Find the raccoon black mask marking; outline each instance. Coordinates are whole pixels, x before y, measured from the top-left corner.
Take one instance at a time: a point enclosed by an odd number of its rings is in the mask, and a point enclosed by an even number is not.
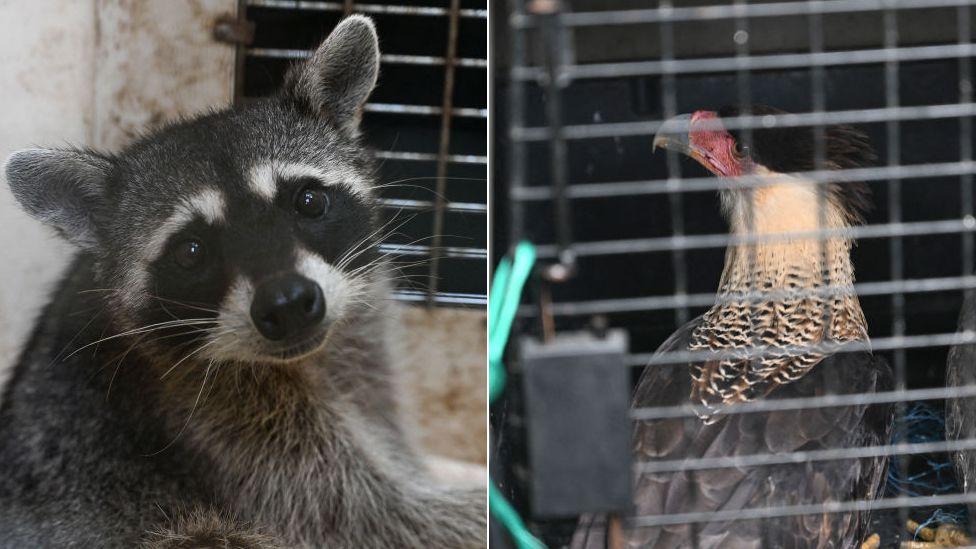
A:
[[[0,403],[0,546],[167,546],[180,540],[251,547],[477,547],[485,545],[484,488],[457,492],[432,486],[398,428],[386,351],[388,276],[375,246],[392,228],[378,220],[372,160],[359,139],[359,114],[379,75],[379,49],[371,20],[356,15],[343,21],[309,59],[289,70],[283,91],[269,99],[178,123],[144,137],[114,156],[85,150],[32,149],[13,154],[5,170],[10,189],[24,209],[82,249],[43,314]]]

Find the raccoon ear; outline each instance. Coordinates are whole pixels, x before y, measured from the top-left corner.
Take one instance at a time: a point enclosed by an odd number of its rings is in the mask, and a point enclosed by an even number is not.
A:
[[[284,92],[317,113],[327,116],[341,126],[355,131],[358,127],[362,107],[375,86],[379,72],[380,54],[375,26],[369,17],[354,15],[343,20],[307,60],[292,67],[286,75],[284,86]]]
[[[40,149],[26,149],[14,153],[7,159],[4,170],[11,191],[24,210],[33,217],[53,227],[68,241],[83,248],[91,248],[97,243],[95,221],[104,207],[104,195],[105,183],[112,165],[109,159],[87,151]]]

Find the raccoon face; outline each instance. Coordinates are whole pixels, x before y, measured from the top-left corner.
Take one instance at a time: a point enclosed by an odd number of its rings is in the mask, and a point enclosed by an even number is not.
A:
[[[382,234],[375,205],[372,162],[359,142],[359,113],[377,79],[379,52],[374,28],[369,18],[354,16],[342,22],[307,61],[291,69],[280,94],[264,101],[173,125],[141,139],[114,157],[86,151],[32,149],[13,154],[5,169],[10,188],[24,209],[97,258],[99,284],[108,289],[107,310],[123,334],[138,339],[140,349],[167,360],[268,363],[296,361],[322,350],[332,329],[374,307],[382,299],[383,265],[374,248]]]

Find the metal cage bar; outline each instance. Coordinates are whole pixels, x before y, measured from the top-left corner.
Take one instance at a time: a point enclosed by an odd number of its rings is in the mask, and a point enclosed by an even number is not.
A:
[[[296,0],[241,0],[242,11],[254,7],[254,17],[272,16],[286,26],[291,19],[281,19],[289,13],[333,13],[337,16],[346,16],[354,12],[375,16],[379,25],[392,20],[420,22],[442,18],[449,31],[442,54],[422,55],[387,52],[381,55],[381,63],[408,67],[433,67],[443,69],[445,80],[438,104],[411,104],[407,102],[374,100],[364,105],[364,112],[374,114],[374,119],[399,124],[397,116],[415,117],[416,124],[424,125],[422,118],[440,118],[440,136],[435,145],[426,150],[377,150],[374,156],[383,163],[393,162],[414,173],[426,163],[432,164],[435,172],[428,178],[412,177],[387,183],[403,187],[413,180],[433,180],[430,199],[399,198],[402,193],[379,197],[378,202],[385,215],[400,218],[403,226],[422,215],[431,217],[429,237],[406,243],[387,242],[379,246],[378,252],[395,259],[394,265],[414,270],[426,261],[423,294],[428,305],[439,304],[474,306],[487,304],[486,294],[451,291],[452,283],[440,281],[446,260],[450,260],[452,269],[464,276],[476,271],[465,265],[487,262],[487,246],[444,245],[445,218],[450,215],[453,223],[459,215],[485,218],[488,212],[487,203],[449,200],[446,181],[451,180],[451,188],[484,183],[484,178],[449,177],[448,169],[488,168],[486,155],[466,153],[466,147],[453,147],[451,130],[456,118],[487,122],[488,110],[485,104],[455,104],[453,89],[455,71],[464,70],[468,74],[487,73],[487,60],[479,57],[464,56],[459,48],[458,28],[460,20],[487,25],[487,9],[462,8],[460,0],[453,0],[449,7],[406,5],[390,2],[373,2],[354,0],[340,0],[331,2]],[[246,58],[256,63],[266,59],[289,61],[307,58],[312,53],[301,44],[293,48],[288,41],[269,42],[266,38],[262,43],[240,45],[238,49],[239,71],[243,75]],[[417,302],[417,290],[404,287],[394,292],[394,298],[403,301]],[[410,232],[417,232],[420,222],[410,225]],[[477,230],[478,223],[470,223],[471,230]],[[473,235],[472,239],[481,240],[482,235]],[[249,97],[238,97],[242,101],[249,101]]]
[[[807,399],[760,400],[733,405],[722,413],[737,414],[886,403],[895,405],[903,416],[908,402],[976,398],[976,386],[915,388],[909,384],[908,350],[976,344],[976,333],[921,328],[906,324],[908,296],[939,292],[976,293],[974,217],[972,116],[976,116],[971,65],[976,49],[972,41],[971,0],[812,0],[765,3],[731,0],[725,5],[675,7],[671,0],[661,0],[656,7],[559,14],[559,24],[573,29],[654,24],[660,34],[660,58],[571,64],[564,66],[566,78],[594,87],[601,80],[645,79],[660,85],[659,108],[646,120],[578,118],[555,129],[524,107],[530,92],[545,93],[546,66],[527,55],[524,41],[544,26],[543,19],[513,0],[508,22],[513,44],[508,86],[510,155],[508,198],[512,212],[509,234],[514,240],[526,232],[530,208],[550,207],[557,196],[546,177],[526,168],[530,150],[540,150],[551,140],[598,150],[602,140],[652,136],[678,112],[676,86],[690,76],[734,76],[732,95],[744,112],[722,120],[723,128],[741,130],[748,145],[752,130],[776,127],[811,127],[815,136],[815,170],[791,174],[816,184],[819,229],[768,236],[688,231],[684,208],[690,194],[722,190],[729,184],[712,177],[684,177],[673,153],[669,151],[666,175],[648,179],[596,181],[591,172],[574,181],[572,172],[564,194],[581,210],[606,198],[657,197],[657,213],[671,215],[663,236],[578,235],[570,247],[583,269],[600,269],[607,257],[659,253],[671,258],[671,278],[657,284],[653,295],[602,298],[599,291],[569,293],[570,297],[555,297],[546,312],[576,328],[582,316],[615,315],[610,324],[632,322],[626,313],[653,311],[671,312],[678,327],[695,311],[726,301],[752,302],[775,298],[776,291],[749,291],[716,297],[716,293],[688,290],[688,258],[690,251],[754,245],[785,239],[819,239],[822,258],[829,238],[878,240],[887,253],[882,279],[852,284],[855,295],[879,297],[891,319],[877,324],[891,333],[860,343],[717,351],[631,352],[627,363],[644,367],[730,358],[778,356],[785,352],[820,350],[831,353],[871,351],[890,355],[896,381],[894,389],[870,394],[829,394]],[[634,471],[653,474],[731,468],[772,467],[821,461],[976,450],[976,438],[922,443],[904,443],[775,454],[752,454],[718,458],[692,458],[637,463]],[[871,509],[898,509],[903,520],[910,508],[976,502],[976,494],[955,494],[724,511],[636,517],[628,522],[635,527],[762,519]],[[757,72],[796,70],[809,72],[809,113],[753,116],[748,111]],[[877,167],[828,170],[825,127],[836,124],[869,124],[886,131],[878,149],[886,150],[886,160]],[[868,225],[833,230],[824,223],[827,182],[871,182],[885,192],[879,201],[884,212]],[[869,66],[883,75],[883,105],[862,109],[829,104],[828,72],[852,64]],[[754,18],[807,17],[809,50],[753,54],[750,49],[750,23]],[[728,19],[735,45],[728,51],[702,58],[679,58],[674,47],[674,24]],[[958,120],[959,158],[919,162],[901,145],[915,123]],[[876,12],[882,19],[882,43],[844,49],[827,48],[824,19],[831,14]],[[906,269],[908,244],[915,238],[956,235],[961,242],[958,261],[951,272],[923,276]],[[954,61],[958,68],[958,93],[940,95],[933,105],[901,90],[913,62]],[[959,210],[950,216],[920,220],[906,200],[919,185],[936,178],[958,179]],[[954,36],[942,43],[911,43],[912,36],[899,37],[899,25],[930,9],[948,9],[956,13]],[[696,417],[703,409],[690,405],[667,408],[634,408],[633,421]],[[547,235],[536,248],[540,259],[557,259],[562,246]],[[769,184],[761,178],[742,177],[736,183],[751,192]],[[534,306],[524,305],[518,313],[527,319],[540,313]],[[809,294],[831,295],[838,289],[832,283]]]

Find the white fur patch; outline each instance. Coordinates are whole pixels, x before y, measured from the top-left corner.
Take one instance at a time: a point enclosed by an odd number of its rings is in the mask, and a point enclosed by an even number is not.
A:
[[[216,224],[225,220],[226,206],[224,196],[219,190],[207,188],[181,202],[172,213],[151,236],[145,248],[144,260],[151,262],[159,256],[171,236],[178,232],[196,217],[201,216],[210,224]]]
[[[226,204],[223,193],[215,189],[208,188],[190,198],[187,202],[188,207],[192,210],[202,215],[208,223],[213,224],[224,221],[226,214]]]
[[[253,298],[254,288],[250,280],[245,276],[239,275],[232,285],[220,307],[220,320],[224,323],[238,323],[242,325],[246,325],[250,323],[250,309]]]
[[[248,183],[251,190],[254,193],[270,202],[274,199],[277,191],[277,185],[275,173],[272,164],[262,164],[251,167],[248,176]]]
[[[276,195],[278,182],[283,179],[313,178],[319,181],[324,185],[341,185],[354,194],[361,197],[367,197],[370,193],[370,186],[368,182],[351,171],[336,169],[325,169],[309,164],[277,161],[253,165],[249,170],[247,182],[251,191],[265,200],[272,201]]]
[[[220,305],[217,320],[217,327],[214,331],[216,335],[203,354],[204,358],[218,360],[260,361],[262,355],[259,343],[261,337],[251,321],[250,309],[254,293],[254,285],[248,277],[239,274],[230,287],[225,298]]]
[[[351,301],[358,292],[358,286],[347,278],[340,270],[328,263],[319,255],[298,247],[297,271],[304,276],[316,282],[322,290],[326,305],[326,316],[329,322],[337,320],[342,317]]]

